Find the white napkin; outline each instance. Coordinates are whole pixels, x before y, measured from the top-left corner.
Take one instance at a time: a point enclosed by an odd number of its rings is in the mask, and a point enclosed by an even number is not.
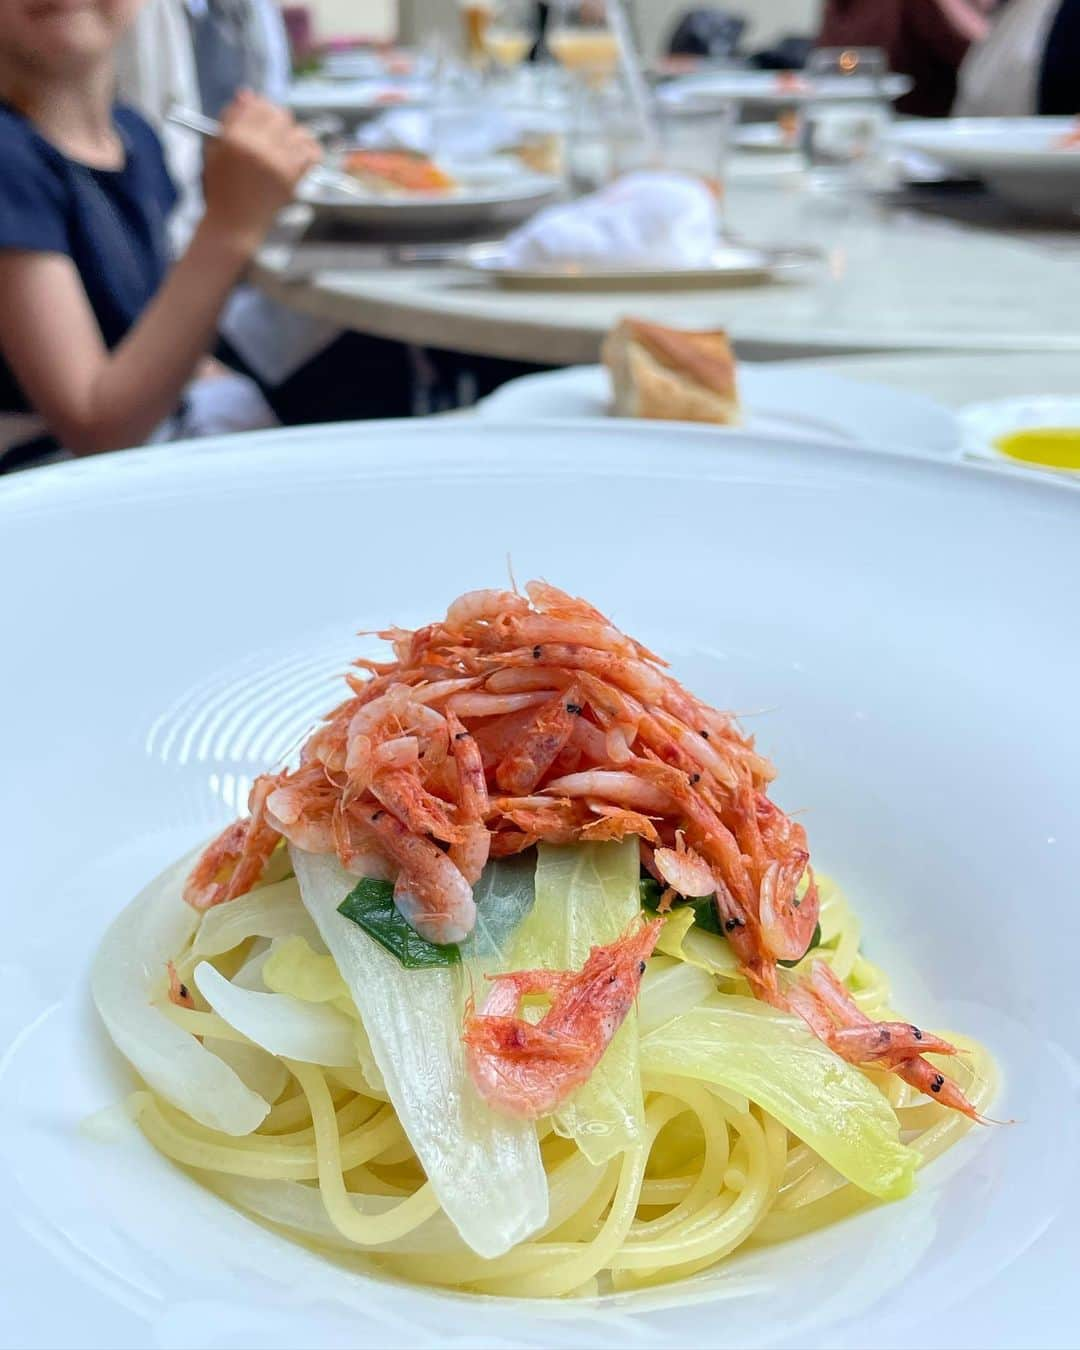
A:
[[[548,207],[506,238],[503,247],[503,262],[510,267],[530,267],[564,263],[597,264],[606,267],[688,268],[706,265],[717,246],[719,223],[716,200],[706,185],[697,179],[669,172],[638,171],[624,176],[600,191],[572,203]]]
[[[467,105],[449,104],[426,109],[402,108],[388,110],[359,129],[355,143],[364,149],[408,151],[413,153],[438,155],[439,159],[470,159],[493,155],[518,145],[528,135],[558,129],[557,119],[540,111],[510,109],[494,103],[484,104],[471,103]]]
[[[424,154],[430,153],[432,148],[432,120],[430,112],[424,109],[399,108],[386,111],[361,127],[356,134],[356,144],[364,149],[392,151],[396,150]]]

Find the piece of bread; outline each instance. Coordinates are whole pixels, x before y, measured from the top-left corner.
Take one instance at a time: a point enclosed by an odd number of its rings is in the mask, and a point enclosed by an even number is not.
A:
[[[391,192],[444,193],[456,187],[456,180],[426,156],[406,152],[360,150],[349,153],[344,162],[345,172],[377,191]]]
[[[629,318],[621,320],[604,341],[602,355],[612,381],[615,415],[649,419],[679,420],[728,425],[739,424],[741,417],[736,378],[736,363],[726,333],[721,330],[710,332],[688,332]]]

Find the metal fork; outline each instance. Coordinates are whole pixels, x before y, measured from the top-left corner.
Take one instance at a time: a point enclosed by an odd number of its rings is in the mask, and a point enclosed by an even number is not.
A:
[[[347,174],[317,164],[305,177],[306,182],[330,188],[335,191],[366,200],[370,200],[370,193]],[[166,120],[208,138],[217,138],[221,133],[221,123],[187,107],[173,106],[166,115]]]

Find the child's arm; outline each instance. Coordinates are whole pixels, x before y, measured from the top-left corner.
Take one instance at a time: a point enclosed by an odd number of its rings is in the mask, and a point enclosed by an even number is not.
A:
[[[135,326],[111,353],[106,347],[73,261],[60,253],[0,252],[0,347],[27,397],[63,445],[82,455],[141,443],[175,408],[201,357],[213,346],[220,310],[281,207],[291,199],[295,185],[320,156],[317,145],[285,112],[248,94],[240,97],[224,116],[222,137],[207,147],[205,180],[206,212],[189,247]]]

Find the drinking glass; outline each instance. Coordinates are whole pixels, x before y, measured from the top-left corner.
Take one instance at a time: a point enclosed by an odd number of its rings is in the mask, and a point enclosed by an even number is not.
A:
[[[493,10],[493,0],[458,0],[463,26],[465,57],[469,64],[475,68],[481,68],[487,64],[486,35],[491,21]]]
[[[528,0],[496,0],[484,38],[486,52],[496,66],[507,72],[515,70],[527,57],[536,39],[535,4]]]
[[[656,109],[659,144],[659,157],[662,167],[702,179],[714,193],[718,200],[722,197],[735,114],[732,102],[704,97],[677,105],[660,105]]]
[[[800,116],[800,146],[804,154],[811,184],[820,187],[871,185],[881,166],[881,150],[892,113],[885,85],[888,68],[885,52],[876,48],[822,48],[811,53],[805,72],[814,94],[803,104]]]
[[[609,85],[619,67],[619,52],[617,39],[607,21],[603,0],[556,0],[547,39],[548,49],[565,70],[594,88]]]

